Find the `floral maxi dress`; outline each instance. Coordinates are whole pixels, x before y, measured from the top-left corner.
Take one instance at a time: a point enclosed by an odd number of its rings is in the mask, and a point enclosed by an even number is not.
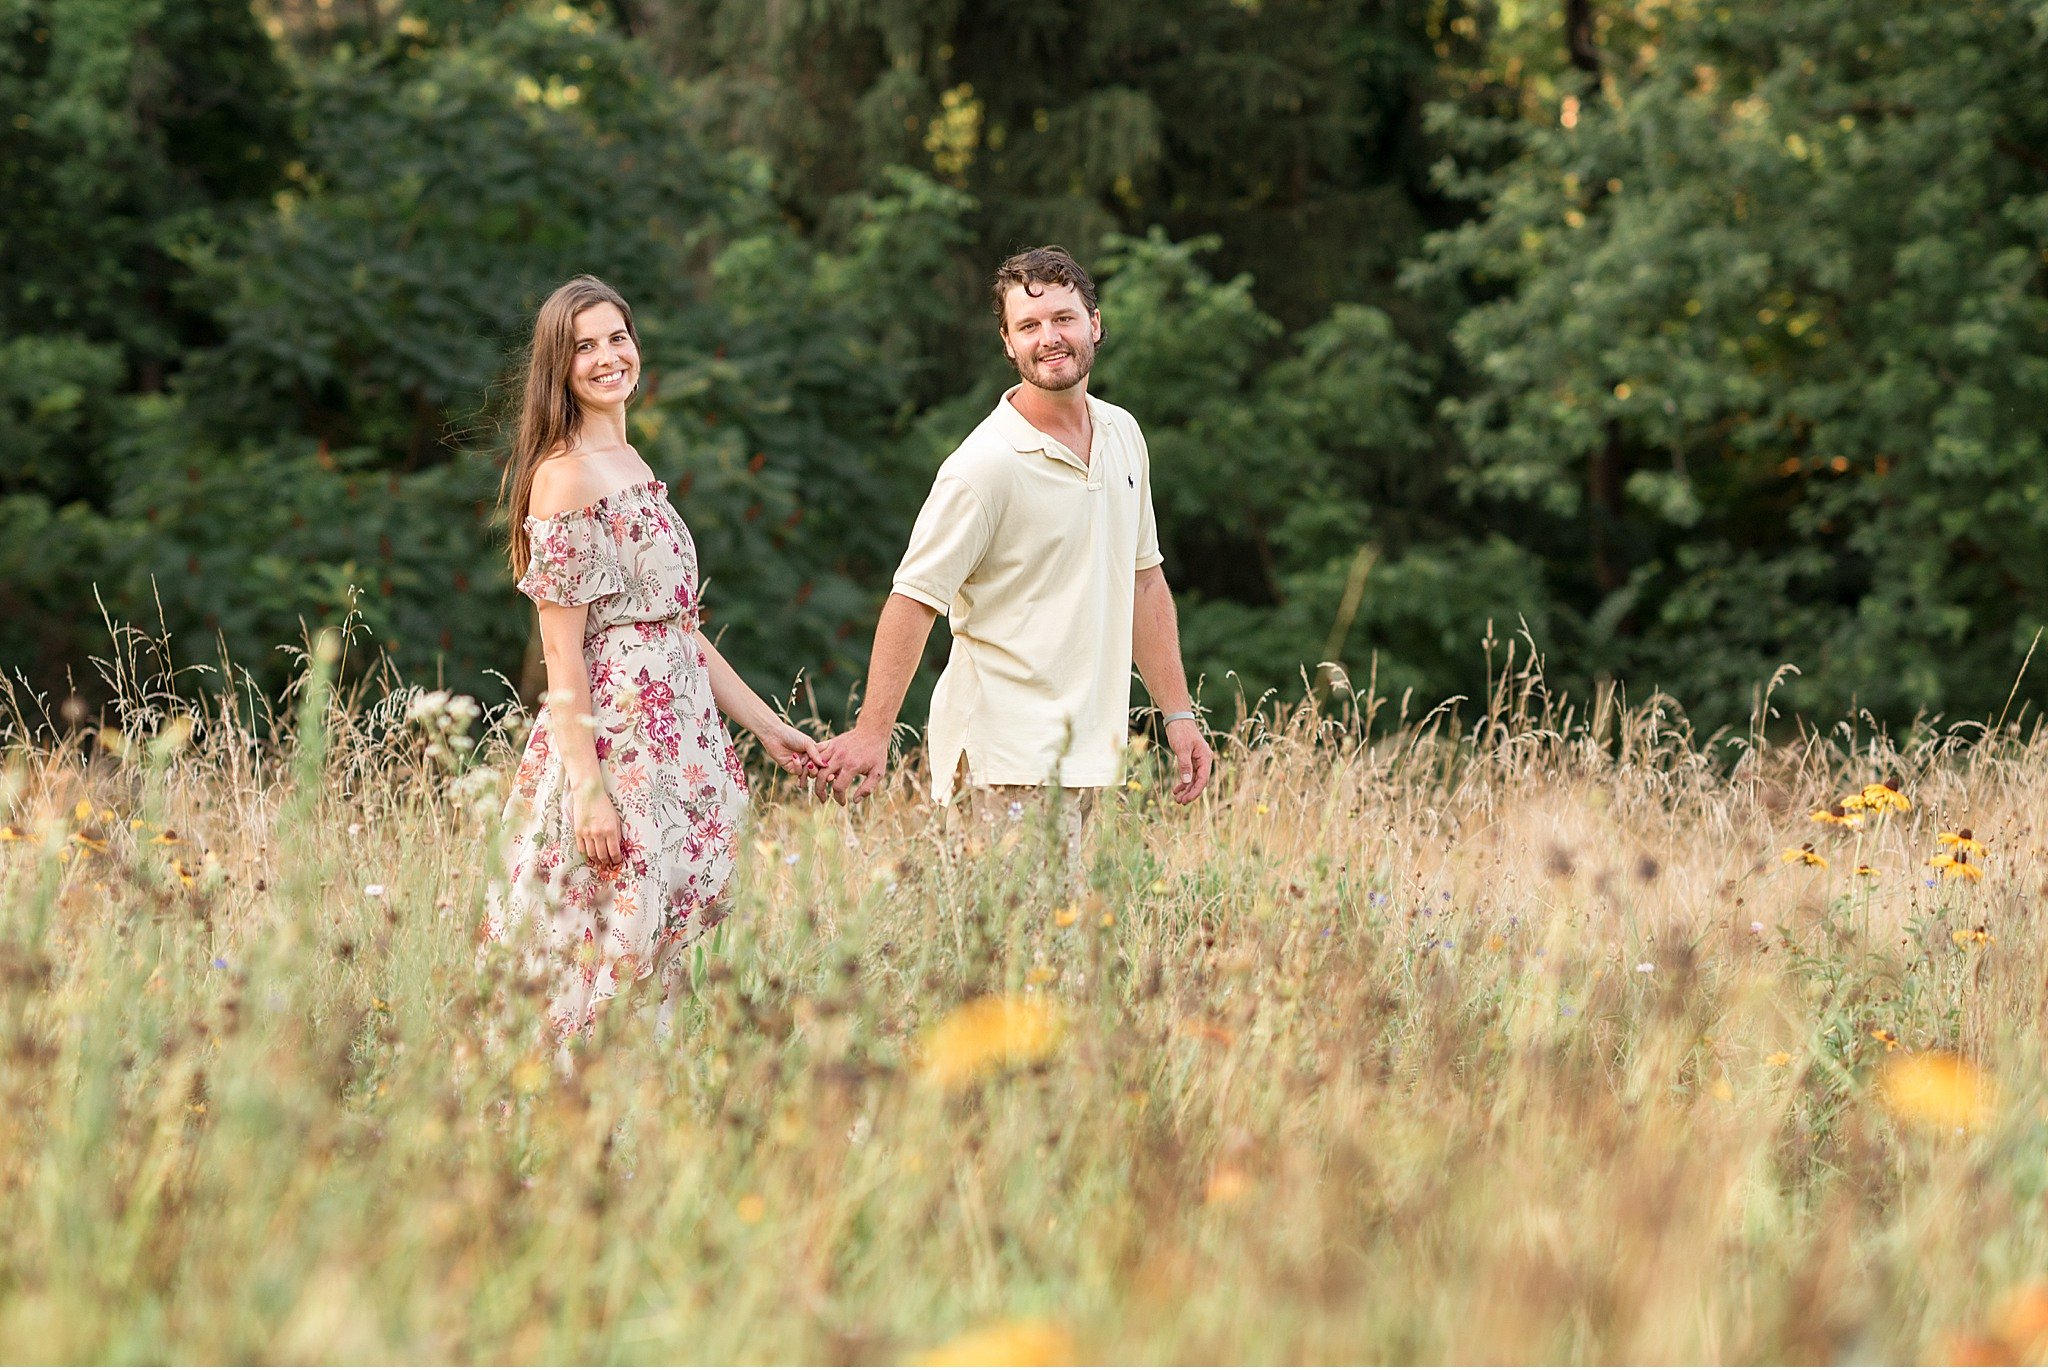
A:
[[[589,606],[583,642],[600,770],[622,825],[622,860],[608,869],[587,863],[576,843],[571,788],[545,704],[535,722],[507,802],[505,824],[506,881],[491,890],[484,931],[487,940],[525,939],[556,983],[548,1014],[563,1037],[585,1029],[620,984],[656,974],[662,989],[661,1025],[667,1025],[686,975],[681,951],[726,916],[726,887],[734,865],[735,829],[747,803],[744,776],[713,700],[707,663],[698,641],[698,577],[694,543],[659,481],[646,481],[549,519],[526,519],[532,559],[517,588],[538,602]]]

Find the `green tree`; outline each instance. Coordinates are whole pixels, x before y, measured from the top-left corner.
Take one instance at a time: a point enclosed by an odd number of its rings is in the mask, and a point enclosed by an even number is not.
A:
[[[631,43],[577,11],[534,7],[468,33],[405,25],[378,47],[335,52],[311,72],[302,112],[305,145],[275,214],[197,262],[225,338],[195,363],[189,389],[195,405],[222,438],[284,430],[310,435],[336,448],[363,447],[410,471],[446,458],[461,447],[545,293],[580,270],[600,273],[657,317],[688,300],[699,239],[733,188],[733,172],[692,138],[676,136],[677,109],[665,83]]]
[[[1484,213],[1436,240],[1418,284],[1468,282],[1490,292],[1455,328],[1470,381],[1448,410],[1467,454],[1458,475],[1466,490],[1526,501],[1543,515],[1531,523],[1576,630],[1565,654],[1584,667],[1667,688],[1709,719],[1745,715],[1753,685],[1786,660],[1806,671],[1786,698],[1825,717],[1858,702],[1888,717],[1997,710],[2032,635],[2048,615],[2048,463],[2042,422],[2048,395],[2048,10],[2037,4],[1793,0],[1765,11],[1684,2],[1633,20],[1623,57],[1578,32],[1540,120],[1495,107],[1441,109],[1441,129],[1468,152],[1447,183]]]
[[[222,0],[0,0],[0,327],[0,660],[53,685],[82,660],[96,619],[89,586],[120,543],[102,518],[112,496],[111,456],[128,422],[130,395],[161,390],[190,348],[211,338],[211,316],[188,296],[183,247],[262,207],[292,151],[287,76],[246,2]]]
[[[1177,239],[1217,232],[1225,271],[1252,270],[1279,316],[1298,327],[1348,299],[1409,311],[1390,286],[1434,207],[1417,114],[1432,85],[1433,41],[1449,38],[1441,5],[1412,0],[1386,6],[1370,0],[1095,4],[1066,0],[1037,4],[841,0],[805,5],[761,5],[748,0],[626,6],[671,64],[690,80],[703,116],[735,144],[759,149],[777,169],[777,195],[806,223],[827,220],[837,197],[865,190],[884,166],[919,166],[976,197],[974,279],[1015,246],[1057,240],[1083,251],[1111,231],[1142,232],[1157,224]]]

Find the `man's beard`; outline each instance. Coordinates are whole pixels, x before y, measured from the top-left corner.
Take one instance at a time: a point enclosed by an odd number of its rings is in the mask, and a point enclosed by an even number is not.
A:
[[[1069,358],[1075,365],[1058,373],[1052,373],[1042,364],[1034,361],[1028,367],[1020,361],[1017,368],[1021,377],[1039,389],[1051,392],[1060,392],[1080,384],[1089,375],[1094,354],[1093,346],[1076,346],[1067,348]]]

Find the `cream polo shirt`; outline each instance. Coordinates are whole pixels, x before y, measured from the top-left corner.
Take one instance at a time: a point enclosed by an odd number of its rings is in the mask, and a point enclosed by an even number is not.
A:
[[[1119,753],[1128,740],[1135,574],[1162,562],[1150,489],[1148,451],[1138,424],[1126,411],[1090,396],[1093,438],[1090,463],[1030,424],[1004,395],[993,411],[941,465],[894,579],[893,591],[948,615],[953,638],[949,662],[935,690],[926,741],[936,802],[948,803],[962,755],[976,783],[1100,787],[1114,782]]]

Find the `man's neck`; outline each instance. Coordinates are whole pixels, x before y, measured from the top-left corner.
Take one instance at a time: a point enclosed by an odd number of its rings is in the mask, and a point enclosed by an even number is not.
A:
[[[1034,428],[1055,436],[1063,434],[1086,435],[1090,422],[1087,401],[1087,382],[1085,378],[1074,386],[1058,391],[1045,391],[1022,381],[1009,394],[1010,403]]]

